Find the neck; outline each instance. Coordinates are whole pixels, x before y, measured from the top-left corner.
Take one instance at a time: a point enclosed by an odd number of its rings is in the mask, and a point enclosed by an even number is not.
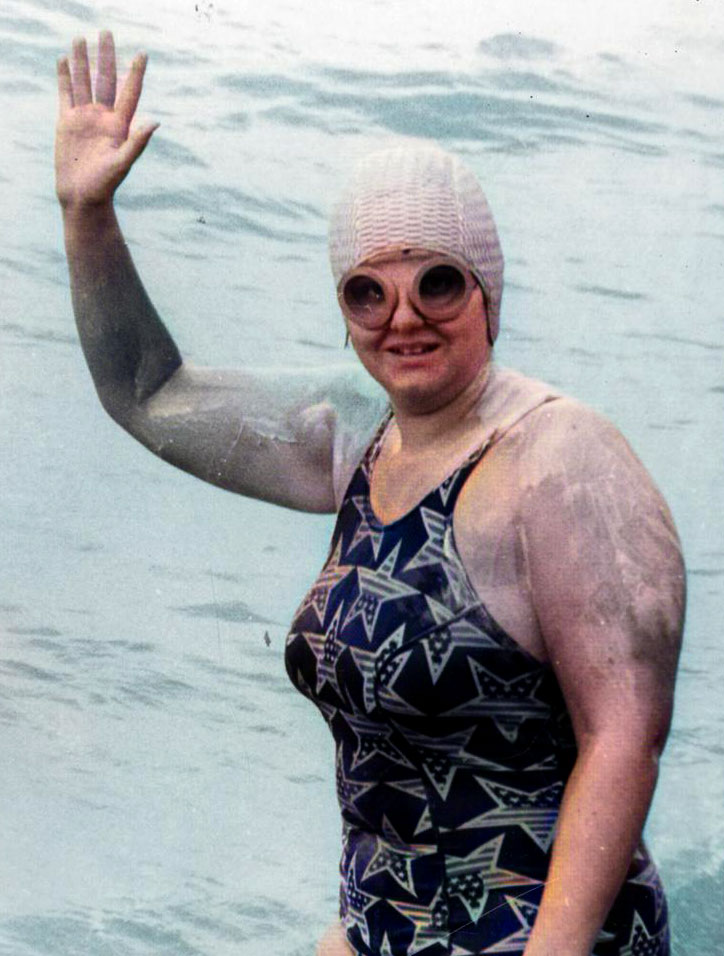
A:
[[[445,405],[430,411],[420,411],[392,401],[392,405],[399,436],[400,450],[411,452],[424,448],[429,448],[432,443],[439,443],[442,436],[453,441],[472,428],[478,427],[485,416],[486,399],[489,392],[489,386],[494,375],[493,363],[489,359],[466,388]]]

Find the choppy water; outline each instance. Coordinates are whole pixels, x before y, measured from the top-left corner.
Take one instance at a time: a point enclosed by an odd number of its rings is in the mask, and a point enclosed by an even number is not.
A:
[[[677,956],[724,952],[720,917],[724,868],[724,769],[722,683],[724,407],[724,21],[709,1],[563,10],[563,5],[420,0],[245,4],[7,0],[0,15],[0,93],[3,124],[0,351],[0,552],[4,558],[0,592],[0,953],[15,956],[255,955],[262,951],[304,956],[335,910],[338,821],[332,788],[331,743],[319,717],[288,685],[281,661],[285,623],[322,558],[331,522],[236,498],[193,481],[156,461],[107,420],[97,404],[73,332],[51,166],[55,58],[74,34],[112,26],[126,59],[140,46],[151,54],[143,111],[163,124],[124,189],[118,206],[146,285],[189,358],[213,364],[322,364],[341,360],[342,335],[326,264],[326,211],[352,157],[391,135],[433,136],[468,159],[483,180],[499,224],[508,265],[499,361],[553,382],[600,409],[622,427],[672,504],[689,562],[690,607],[675,723],[648,832],[670,890]]]

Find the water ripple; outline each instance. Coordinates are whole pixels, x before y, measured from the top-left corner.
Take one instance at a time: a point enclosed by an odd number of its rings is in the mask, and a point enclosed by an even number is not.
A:
[[[724,100],[707,96],[701,94],[687,93],[681,95],[684,100],[693,104],[709,110],[719,110],[724,109]]]
[[[76,0],[26,0],[27,5],[37,7],[49,11],[54,14],[63,13],[75,18],[87,24],[91,24],[96,22],[95,10],[92,5],[81,3]]]
[[[237,623],[254,623],[275,624],[279,623],[258,614],[242,601],[227,601],[181,606],[171,608],[191,617],[209,618]]]
[[[17,18],[0,16],[0,29],[6,29],[14,32],[37,36],[56,36],[55,31],[51,30],[48,25],[36,19],[27,17],[23,18]]]
[[[71,334],[57,332],[50,329],[30,329],[23,326],[18,323],[7,322],[0,325],[0,332],[19,339],[52,344],[75,345],[78,341],[76,336]]]
[[[316,243],[320,241],[320,234],[279,228],[272,223],[275,217],[291,223],[300,223],[312,218],[322,220],[321,214],[317,208],[301,202],[289,201],[284,202],[266,197],[256,197],[233,188],[200,186],[195,189],[156,191],[148,193],[129,193],[124,195],[119,202],[124,208],[146,210],[182,209],[194,214],[197,223],[205,228],[221,231],[255,235],[265,238],[288,242],[303,240]]]
[[[479,77],[476,82],[438,82],[437,73],[425,74],[426,89],[417,84],[407,90],[403,75],[326,69],[324,78],[334,77],[335,84],[315,85],[278,76],[266,78],[259,91],[268,99],[286,99],[264,110],[262,115],[272,122],[316,128],[332,133],[357,128],[349,123],[363,121],[405,136],[427,137],[433,129],[437,139],[485,140],[498,141],[523,132],[558,137],[581,133],[588,141],[596,132],[622,148],[657,155],[666,154],[660,140],[667,127],[649,118],[643,119],[632,114],[592,108],[590,104],[596,97],[569,90],[579,102],[552,102],[531,95],[545,90],[549,95],[561,88],[545,78],[531,73],[494,73]],[[641,142],[648,136],[653,142]],[[500,95],[507,92],[520,95]]]
[[[595,285],[585,285],[581,284],[573,287],[578,291],[588,294],[631,301],[638,301],[645,300],[649,297],[641,293],[633,292]]]
[[[23,661],[5,659],[0,662],[0,666],[7,674],[14,674],[35,681],[40,681],[50,683],[58,683],[64,680],[63,676],[33,665]]]
[[[653,333],[641,332],[632,330],[625,333],[627,337],[650,339],[658,341],[670,342],[698,347],[710,351],[724,351],[724,345],[714,342],[680,336],[661,332]]]
[[[500,59],[522,59],[526,60],[549,59],[557,56],[562,52],[562,48],[551,41],[518,33],[502,33],[482,41],[478,45],[478,51]]]
[[[174,168],[188,166],[202,168],[208,168],[208,164],[189,149],[176,141],[162,135],[157,134],[154,138],[154,154],[162,161],[166,161]]]

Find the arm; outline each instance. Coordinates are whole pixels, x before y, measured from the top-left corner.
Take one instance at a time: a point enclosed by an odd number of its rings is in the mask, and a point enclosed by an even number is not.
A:
[[[538,477],[528,488],[521,529],[535,608],[546,645],[570,711],[579,753],[562,802],[546,891],[524,956],[587,956],[624,879],[641,834],[657,778],[658,760],[668,732],[684,608],[684,572],[677,537],[665,503],[619,433],[592,413],[573,402],[565,402],[532,470]]]
[[[335,448],[339,448],[340,415],[350,377],[311,378],[277,371],[272,375],[193,368],[183,363],[176,345],[155,310],[134,267],[113,210],[113,195],[157,128],[152,125],[133,130],[131,124],[141,93],[146,61],[141,54],[134,59],[129,76],[116,95],[116,65],[112,35],[104,32],[100,37],[94,101],[85,41],[74,41],[71,67],[65,58],[58,65],[60,112],[56,142],[56,183],[62,211],[73,304],[80,339],[100,400],[113,419],[157,455],[197,476],[228,489],[303,510],[334,511]],[[354,392],[370,423],[379,403]]]

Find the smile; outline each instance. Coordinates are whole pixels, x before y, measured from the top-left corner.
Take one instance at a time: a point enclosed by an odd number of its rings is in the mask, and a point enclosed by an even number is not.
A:
[[[392,347],[388,350],[393,354],[403,356],[416,356],[429,353],[435,350],[438,346],[434,343],[429,345],[417,345]]]

